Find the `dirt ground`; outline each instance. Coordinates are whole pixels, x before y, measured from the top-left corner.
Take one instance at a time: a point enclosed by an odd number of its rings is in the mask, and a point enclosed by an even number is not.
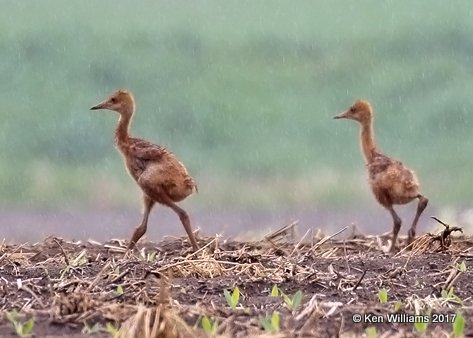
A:
[[[19,314],[15,320],[19,326],[33,317],[33,337],[202,337],[207,336],[201,325],[201,316],[208,316],[215,325],[216,335],[224,337],[338,337],[366,336],[366,330],[376,330],[376,337],[412,337],[421,335],[413,323],[388,322],[388,314],[408,315],[432,313],[426,336],[447,337],[452,335],[452,318],[461,312],[466,322],[464,334],[473,337],[473,275],[471,266],[473,237],[453,237],[451,246],[443,248],[428,235],[419,237],[411,250],[390,254],[383,251],[387,238],[372,236],[353,236],[343,241],[331,236],[307,235],[301,242],[291,238],[291,229],[287,228],[258,242],[230,242],[220,237],[200,239],[201,250],[193,254],[185,238],[141,245],[132,254],[124,255],[125,243],[116,241],[106,243],[86,242],[67,242],[54,236],[36,244],[0,245],[0,337],[17,337],[11,317],[14,308]],[[281,295],[271,296],[274,285],[290,297],[300,290],[303,294],[301,304],[292,308]],[[269,317],[275,312],[279,313],[280,328],[271,334],[263,329],[262,318]],[[241,293],[236,309],[231,309],[223,293],[236,287]],[[377,295],[383,289],[387,290],[387,303],[381,303]],[[355,323],[353,319],[359,313],[362,317],[361,323]],[[441,290],[452,290],[448,297]],[[385,322],[372,323],[377,318]]]

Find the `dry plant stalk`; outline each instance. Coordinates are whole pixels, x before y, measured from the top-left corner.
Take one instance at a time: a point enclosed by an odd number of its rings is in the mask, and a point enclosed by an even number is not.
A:
[[[296,221],[284,226],[277,230],[269,234],[264,237],[267,242],[277,250],[285,253],[285,252],[280,245],[287,243],[293,243],[295,239],[295,227],[298,223],[297,219]]]
[[[188,326],[184,320],[180,317],[178,312],[171,306],[171,298],[170,293],[172,273],[170,272],[168,277],[161,275],[161,287],[158,296],[158,305],[153,307],[146,307],[142,305],[138,305],[136,313],[123,323],[118,333],[117,338],[127,338],[131,337],[150,338],[167,338],[194,337],[198,336],[197,332],[193,332],[194,330]]]
[[[430,217],[442,225],[446,228],[434,234],[427,233],[419,237],[412,243],[400,251],[398,255],[410,249],[411,251],[411,255],[416,255],[421,254],[427,252],[430,248],[435,242],[439,242],[439,246],[438,251],[444,251],[451,246],[452,242],[452,232],[459,232],[463,233],[462,228],[454,226],[450,226],[434,216]]]

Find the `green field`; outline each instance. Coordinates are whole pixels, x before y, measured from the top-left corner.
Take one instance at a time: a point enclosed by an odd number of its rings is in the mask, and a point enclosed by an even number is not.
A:
[[[365,184],[364,168],[358,145],[358,131],[355,123],[335,121],[331,118],[358,97],[368,98],[375,107],[377,140],[383,151],[403,161],[418,172],[425,193],[436,206],[456,205],[465,206],[473,196],[473,132],[473,8],[468,1],[447,2],[309,1],[142,1],[137,5],[134,1],[66,2],[57,0],[40,2],[5,1],[0,6],[0,203],[13,206],[92,205],[121,206],[137,200],[134,184],[126,175],[119,156],[113,147],[113,131],[117,118],[112,112],[92,112],[87,109],[117,88],[126,87],[134,92],[139,105],[132,127],[134,134],[168,146],[187,166],[200,185],[200,195],[193,203],[257,208],[323,205],[355,205],[373,201]]]

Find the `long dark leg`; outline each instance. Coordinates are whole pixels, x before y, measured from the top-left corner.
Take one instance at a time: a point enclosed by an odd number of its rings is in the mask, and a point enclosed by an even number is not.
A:
[[[420,217],[420,216],[426,207],[428,203],[428,199],[422,195],[419,194],[417,197],[419,200],[415,217],[414,218],[412,225],[408,232],[408,239],[407,243],[408,245],[412,243],[416,234],[416,229],[418,221]]]
[[[143,195],[143,204],[144,208],[143,213],[143,217],[141,223],[136,227],[129,244],[127,250],[133,249],[136,244],[141,237],[146,233],[149,214],[155,202],[145,195]]]
[[[187,212],[174,203],[170,197],[165,193],[163,192],[161,195],[162,200],[161,202],[169,207],[174,211],[176,212],[180,219],[184,227],[194,251],[197,251],[199,248],[194,235],[192,231],[192,229],[189,216],[188,216]]]
[[[390,212],[393,219],[393,227],[392,242],[391,246],[390,251],[393,252],[395,251],[397,238],[401,227],[402,222],[392,206],[392,205],[386,208],[390,211]]]

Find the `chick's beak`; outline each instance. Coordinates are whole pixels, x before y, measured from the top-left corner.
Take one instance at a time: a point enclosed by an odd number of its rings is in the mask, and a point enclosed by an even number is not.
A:
[[[338,115],[337,115],[332,118],[336,119],[339,119],[348,118],[349,110],[347,110],[343,112]]]
[[[107,109],[108,103],[107,101],[104,101],[90,108],[90,110],[94,110]]]

